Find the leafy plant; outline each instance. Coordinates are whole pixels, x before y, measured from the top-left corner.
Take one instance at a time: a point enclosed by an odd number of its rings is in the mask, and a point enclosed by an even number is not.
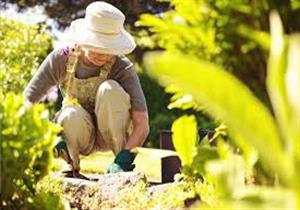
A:
[[[35,199],[36,193],[35,187],[38,180],[39,180],[48,173],[49,168],[52,157],[52,146],[57,133],[61,130],[60,126],[52,123],[48,120],[48,114],[43,105],[36,105],[29,109],[25,108],[23,104],[24,100],[22,96],[11,93],[7,93],[5,98],[1,98],[0,109],[0,113],[1,131],[0,135],[1,143],[1,192],[2,204],[4,209],[18,208],[23,208],[29,205]]]
[[[280,203],[280,208],[300,207],[299,194],[300,185],[298,181],[299,173],[299,144],[300,134],[299,95],[294,88],[300,86],[299,77],[300,66],[298,61],[300,56],[300,35],[293,35],[284,37],[280,19],[276,13],[271,13],[271,45],[267,81],[268,89],[275,113],[275,118],[261,101],[257,99],[249,89],[237,79],[220,67],[209,62],[185,55],[170,52],[148,55],[146,62],[151,74],[155,77],[164,85],[174,84],[186,93],[191,94],[198,103],[214,118],[225,123],[231,140],[237,144],[244,153],[250,153],[253,149],[257,151],[258,156],[264,167],[268,169],[270,174],[275,174],[279,180],[278,185],[270,196],[279,193],[284,200]],[[243,161],[237,160],[235,155],[221,155],[222,147],[218,146],[219,160],[205,162],[205,171],[214,179],[216,184],[220,189],[223,207],[231,206],[232,208],[251,207],[261,208],[265,205],[276,206],[272,199],[263,198],[262,194],[272,191],[272,188],[254,187],[255,188],[242,187],[243,183],[230,182],[229,180],[243,180],[243,175],[239,175],[238,171],[244,170],[245,166]],[[186,150],[191,151],[190,147],[194,147],[194,137],[185,138],[193,134],[194,123],[190,124],[188,129],[186,119],[182,118],[174,127],[175,147],[182,151]],[[190,154],[179,152],[181,158],[187,166],[191,166]],[[179,133],[187,133],[188,131],[192,132],[185,137],[176,138]]]
[[[36,190],[37,182],[48,173],[52,155],[53,142],[61,128],[57,125],[49,121],[49,113],[43,105],[38,105],[28,108],[24,105],[24,100],[22,93],[25,86],[38,66],[42,58],[46,56],[47,52],[51,45],[51,37],[45,33],[43,26],[34,25],[30,26],[24,23],[17,22],[10,19],[0,17],[0,78],[1,82],[0,91],[0,116],[1,164],[1,209],[62,209],[59,195],[54,195],[48,192],[41,192]]]
[[[197,132],[196,121],[194,116],[185,116],[174,122],[172,126],[172,131],[176,131],[173,135],[173,140],[174,146],[180,157],[183,165],[191,165],[193,160],[193,154],[197,139],[196,140]],[[186,145],[186,141],[190,142],[188,143],[190,144]]]
[[[264,0],[257,1],[239,0],[218,0],[214,1],[210,0],[191,0],[187,1],[173,0],[163,0],[171,3],[172,9],[168,11],[154,15],[150,14],[142,14],[136,25],[147,29],[148,33],[144,30],[137,39],[141,46],[147,47],[151,49],[165,49],[169,52],[183,54],[192,57],[212,62],[221,66],[226,70],[232,73],[249,87],[257,97],[270,107],[269,99],[266,90],[266,61],[270,40],[268,35],[269,27],[268,17],[271,10],[274,9],[278,11],[283,19],[285,28],[288,33],[292,33],[300,30],[300,14],[299,1],[286,1]]]
[[[195,103],[189,101],[185,101],[185,111],[179,109],[182,107],[181,103],[176,102],[175,97],[179,100],[183,96],[180,94],[176,94],[172,96],[164,92],[164,88],[155,80],[148,75],[144,72],[139,72],[139,78],[141,82],[142,88],[146,98],[148,110],[149,118],[150,129],[150,133],[147,138],[146,146],[151,147],[160,148],[160,138],[159,131],[165,129],[171,129],[172,123],[176,118],[180,116],[184,113],[192,113],[196,115],[197,124],[203,127],[210,128],[215,126],[211,120],[197,112],[193,111]],[[170,86],[167,91],[170,93],[174,93],[174,89]],[[171,97],[175,100],[173,104],[168,105]]]
[[[41,25],[32,25],[32,26],[6,18],[0,17],[0,85],[4,92],[12,91],[16,93],[22,92],[35,71],[51,47],[51,37],[45,33],[45,28]]]

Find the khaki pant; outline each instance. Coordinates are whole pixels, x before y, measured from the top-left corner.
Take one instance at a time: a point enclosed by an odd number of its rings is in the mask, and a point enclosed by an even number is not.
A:
[[[63,127],[63,132],[66,142],[73,164],[74,169],[79,169],[79,154],[86,155],[90,154],[92,151],[103,150],[111,150],[116,154],[124,148],[128,136],[132,130],[130,122],[130,97],[120,85],[115,80],[106,80],[99,86],[96,97],[94,114],[91,114],[81,107],[73,105],[64,106],[57,116],[57,123]]]

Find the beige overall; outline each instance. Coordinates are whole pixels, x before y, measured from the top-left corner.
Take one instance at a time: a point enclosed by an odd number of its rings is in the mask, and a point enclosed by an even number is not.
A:
[[[67,65],[67,73],[66,78],[60,86],[64,96],[63,106],[56,116],[56,122],[63,127],[63,133],[73,164],[73,169],[79,169],[79,154],[88,155],[93,151],[102,150],[111,150],[116,154],[124,147],[128,136],[132,131],[129,111],[131,107],[129,94],[114,80],[107,80],[107,77],[116,59],[115,57],[101,67],[99,76],[83,79],[79,79],[75,77],[75,71],[78,60],[78,52],[71,51],[68,58]],[[71,103],[72,100],[77,102]]]

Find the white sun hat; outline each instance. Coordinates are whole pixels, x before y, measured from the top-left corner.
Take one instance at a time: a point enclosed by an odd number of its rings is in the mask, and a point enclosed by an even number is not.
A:
[[[86,9],[86,13],[84,18],[77,19],[72,22],[69,29],[69,35],[72,41],[82,46],[89,47],[97,51],[102,53],[118,55],[121,54],[127,54],[133,51],[136,46],[133,38],[124,28],[125,15],[118,9],[112,5],[105,2],[100,1],[96,1],[88,5]]]

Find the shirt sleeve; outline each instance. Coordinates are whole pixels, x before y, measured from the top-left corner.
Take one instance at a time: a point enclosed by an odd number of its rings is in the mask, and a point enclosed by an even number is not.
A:
[[[125,65],[124,64],[118,65],[118,67],[115,71],[115,75],[110,79],[113,79],[117,81],[124,89],[130,96],[130,98],[132,110],[137,111],[147,111],[147,106],[145,97],[142,89],[140,83],[138,76],[136,72],[132,63],[127,61]]]
[[[56,85],[61,81],[62,81],[64,76],[65,76],[65,69],[67,57],[66,50],[64,49],[58,49],[51,52],[42,63],[26,87],[24,91],[24,94],[27,100],[34,103],[35,102],[39,102],[42,98],[42,97],[46,95],[50,88]]]

